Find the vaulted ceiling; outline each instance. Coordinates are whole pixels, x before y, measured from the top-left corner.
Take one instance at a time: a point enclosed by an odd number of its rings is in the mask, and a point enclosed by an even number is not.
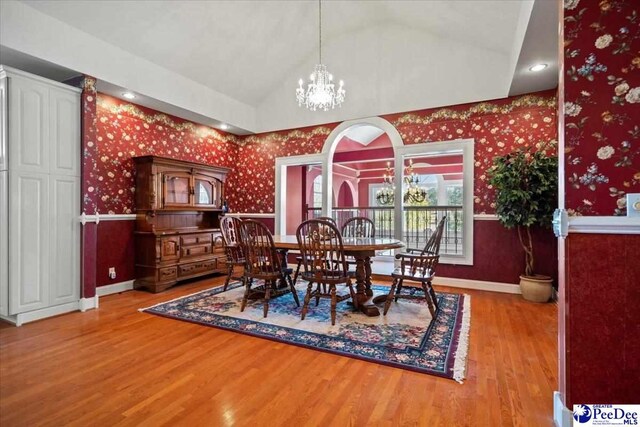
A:
[[[295,89],[298,78],[307,78],[318,58],[318,4],[313,1],[2,1],[0,42],[5,52],[19,52],[52,64],[97,77],[103,84],[101,89],[119,96],[124,88],[138,93],[138,102],[189,118],[189,114],[211,119],[211,124],[226,122],[238,133],[267,131],[503,97],[508,95],[515,81],[518,92],[555,87],[555,76],[533,76],[520,72],[534,61],[555,62],[556,48],[553,38],[544,41],[542,35],[556,32],[555,1],[519,1],[328,1],[323,3],[323,61],[337,78],[345,80],[347,95],[343,108],[328,112],[310,112],[295,103]]]

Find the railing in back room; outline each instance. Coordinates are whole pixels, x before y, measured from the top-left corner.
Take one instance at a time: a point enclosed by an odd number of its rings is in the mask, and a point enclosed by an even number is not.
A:
[[[442,238],[440,251],[444,254],[451,255],[463,255],[463,206],[405,206],[403,209],[405,226],[403,232],[403,240],[407,247],[412,248],[422,249],[443,215],[447,215],[447,224]],[[349,219],[356,216],[362,216],[370,218],[376,226],[376,237],[387,238],[394,238],[394,207],[366,206],[362,207],[333,207],[331,216],[336,220],[339,228]],[[322,216],[320,208],[307,207],[305,214],[306,219]]]

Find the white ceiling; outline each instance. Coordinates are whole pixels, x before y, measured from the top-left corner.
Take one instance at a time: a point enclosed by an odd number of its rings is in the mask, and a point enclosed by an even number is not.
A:
[[[348,96],[342,109],[329,112],[312,112],[299,108],[295,102],[296,81],[301,77],[306,79],[318,58],[317,2],[313,1],[40,1],[26,0],[18,4],[3,0],[2,27],[15,26],[0,31],[3,46],[94,76],[152,99],[253,132],[283,129],[389,113],[504,97],[509,93],[525,36],[536,39],[535,29],[526,29],[534,2],[513,0],[481,1],[323,1],[323,61],[336,78],[344,80]],[[72,40],[66,49],[77,49],[80,59],[57,52],[64,40]],[[60,35],[60,40],[46,40],[46,31]],[[152,83],[152,74],[165,80]],[[35,38],[25,42],[18,36]],[[551,60],[555,59],[556,51],[552,47]]]
[[[371,142],[379,137],[385,133],[383,130],[375,126],[369,125],[355,125],[348,128],[342,135],[364,146],[368,146]]]

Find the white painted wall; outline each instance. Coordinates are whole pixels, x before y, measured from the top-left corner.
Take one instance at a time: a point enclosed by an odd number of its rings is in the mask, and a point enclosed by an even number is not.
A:
[[[438,37],[410,27],[369,26],[334,38],[324,50],[325,63],[335,79],[345,80],[346,99],[342,107],[334,110],[313,112],[298,106],[295,100],[295,87],[299,78],[307,78],[318,58],[311,56],[283,76],[282,80],[257,107],[258,112],[256,126],[257,131],[266,131],[342,121],[346,119],[364,117],[493,99],[507,96],[511,77],[508,71],[511,66],[511,57],[506,53]],[[433,61],[416,60],[410,67],[398,72],[398,64],[407,64],[407,57],[421,58],[428,57]],[[338,61],[336,51],[349,52],[348,57]]]
[[[255,108],[249,106],[147,60],[141,58],[36,10],[21,2],[3,0],[0,4],[0,42],[5,46],[65,67],[84,73],[167,103],[250,130],[255,129]],[[117,27],[117,21],[114,25],[114,32]]]

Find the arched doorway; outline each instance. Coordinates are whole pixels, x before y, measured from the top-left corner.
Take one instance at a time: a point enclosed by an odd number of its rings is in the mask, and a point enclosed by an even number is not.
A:
[[[337,196],[336,201],[337,206],[355,206],[354,201],[354,193],[351,187],[347,181],[344,181],[340,186]]]

